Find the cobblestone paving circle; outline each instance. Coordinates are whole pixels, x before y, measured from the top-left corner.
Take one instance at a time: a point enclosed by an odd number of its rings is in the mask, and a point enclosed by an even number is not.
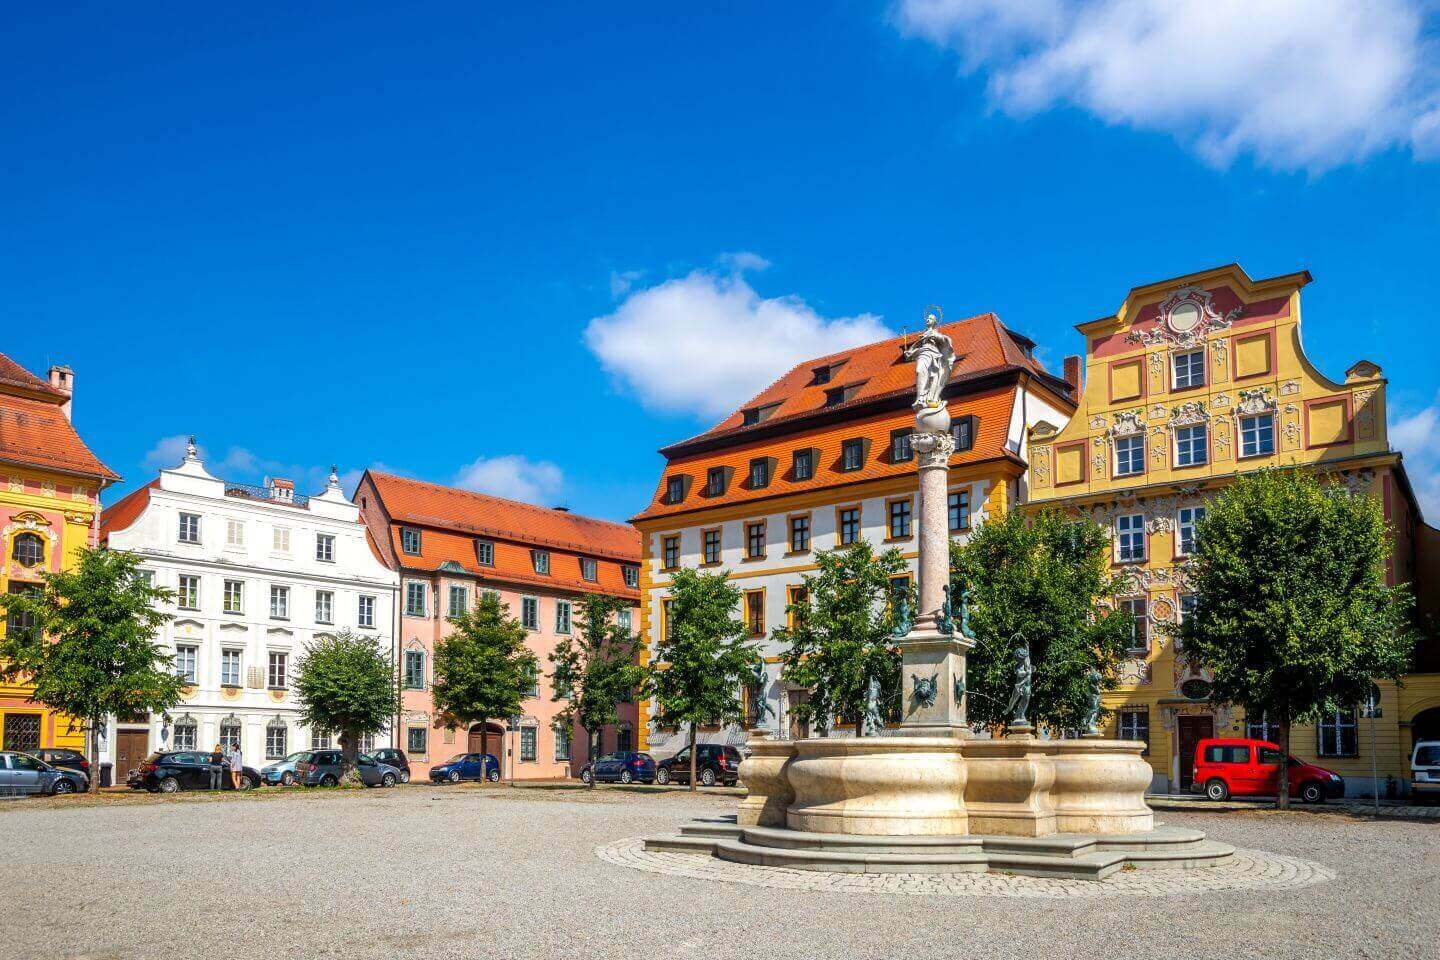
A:
[[[606,862],[647,872],[771,888],[833,892],[955,896],[993,896],[1041,899],[1154,896],[1192,896],[1227,890],[1300,888],[1335,880],[1336,872],[1312,861],[1254,850],[1238,849],[1228,861],[1215,866],[1190,869],[1118,871],[1102,881],[1039,878],[990,873],[908,874],[867,875],[799,870],[740,864],[694,854],[644,850],[643,838],[634,837],[596,846],[595,854]]]

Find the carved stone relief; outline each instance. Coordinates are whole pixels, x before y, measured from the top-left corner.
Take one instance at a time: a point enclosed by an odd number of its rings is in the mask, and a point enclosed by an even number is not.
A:
[[[1214,307],[1212,294],[1194,284],[1175,289],[1159,306],[1159,321],[1148,330],[1133,330],[1126,334],[1126,342],[1148,345],[1163,343],[1184,347],[1203,343],[1209,333],[1228,328],[1241,311],[1239,307],[1222,316]]]
[[[1280,385],[1279,392],[1282,396],[1295,394],[1300,392],[1300,382],[1297,378],[1286,381]]]
[[[1266,413],[1273,413],[1277,408],[1277,401],[1272,395],[1269,387],[1260,387],[1252,389],[1239,391],[1240,402],[1236,409],[1237,414],[1251,416]]]

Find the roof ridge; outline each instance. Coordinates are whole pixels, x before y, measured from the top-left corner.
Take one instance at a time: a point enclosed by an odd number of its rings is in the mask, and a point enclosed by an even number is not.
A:
[[[519,500],[471,490],[461,487],[443,484],[367,468],[372,476],[429,487],[452,494],[479,499],[535,511],[548,516],[561,517],[614,527],[621,530],[634,530],[633,526],[625,522],[609,520],[566,510],[558,510]]]

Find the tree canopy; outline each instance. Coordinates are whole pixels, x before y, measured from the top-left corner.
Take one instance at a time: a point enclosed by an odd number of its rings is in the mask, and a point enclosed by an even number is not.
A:
[[[1125,653],[1131,627],[1127,616],[1104,607],[1101,602],[1113,596],[1121,581],[1109,571],[1110,540],[1105,531],[1091,520],[1072,521],[1052,510],[1030,516],[1013,510],[980,526],[966,543],[950,542],[952,594],[958,607],[961,590],[969,590],[970,624],[977,643],[967,656],[968,719],[976,723],[1001,724],[1008,719],[1003,712],[1012,688],[1016,647],[1028,642],[1034,669],[1031,720],[1055,729],[1073,729],[1082,726],[1089,700],[1088,669],[1099,670],[1107,686],[1114,686],[1114,668]]]
[[[637,663],[637,639],[620,621],[619,612],[629,607],[625,601],[608,595],[588,594],[580,602],[574,620],[574,633],[561,638],[549,655],[552,666],[553,699],[566,704],[556,716],[561,723],[579,726],[586,734],[593,760],[595,735],[605,726],[619,723],[618,705],[632,699],[645,678],[646,670]]]
[[[485,732],[487,721],[518,715],[538,676],[538,659],[525,645],[527,632],[517,619],[512,618],[496,593],[482,593],[478,603],[460,616],[451,618],[452,631],[436,643],[433,656],[434,678],[431,692],[438,719],[448,726],[466,728],[479,722]]]
[[[301,709],[302,722],[316,729],[339,731],[347,760],[353,762],[358,751],[358,737],[381,732],[399,711],[399,694],[391,656],[370,637],[357,635],[347,629],[333,635],[321,635],[311,642],[297,663],[292,686]]]

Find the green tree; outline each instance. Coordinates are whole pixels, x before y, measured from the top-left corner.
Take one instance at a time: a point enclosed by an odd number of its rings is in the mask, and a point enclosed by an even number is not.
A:
[[[1213,672],[1212,699],[1241,707],[1251,716],[1265,715],[1279,726],[1278,747],[1288,757],[1291,724],[1317,720],[1320,711],[1362,703],[1377,679],[1399,679],[1408,669],[1416,637],[1410,622],[1411,600],[1406,587],[1386,584],[1386,563],[1392,540],[1377,499],[1351,495],[1339,484],[1323,484],[1311,474],[1288,470],[1261,472],[1240,477],[1212,502],[1196,531],[1196,550],[1187,576],[1196,606],[1179,628],[1184,654]],[[1278,803],[1289,806],[1289,766],[1282,763]]]
[[[632,697],[644,681],[646,672],[637,662],[637,640],[621,623],[617,614],[629,605],[617,597],[589,593],[581,600],[574,621],[575,632],[559,641],[549,656],[552,666],[553,700],[567,704],[557,715],[558,721],[569,726],[577,726],[585,733],[589,758],[593,764],[598,754],[598,736],[605,726],[619,723],[618,706]]]
[[[518,620],[510,617],[496,594],[486,593],[474,608],[450,620],[454,630],[435,644],[432,696],[437,715],[448,726],[466,728],[477,723],[481,725],[481,753],[488,754],[488,722],[493,719],[508,718],[519,714],[524,700],[534,686],[538,672],[538,659],[525,645],[527,632]]]
[[[338,731],[347,766],[347,777],[352,775],[361,736],[377,734],[398,714],[400,703],[393,662],[389,654],[368,637],[357,635],[346,629],[334,635],[321,635],[309,645],[297,663],[292,685],[302,712],[302,721],[313,728]]]
[[[1072,729],[1082,725],[1089,699],[1086,675],[1091,667],[1100,671],[1106,686],[1115,686],[1114,667],[1125,654],[1131,630],[1129,618],[1101,604],[1116,593],[1121,581],[1109,571],[1110,539],[1102,528],[1090,520],[1071,521],[1054,510],[1030,516],[1014,510],[985,522],[965,543],[951,541],[951,591],[957,605],[962,590],[969,590],[970,624],[977,643],[967,656],[968,719],[992,725],[1006,723],[1005,708],[1013,687],[1014,649],[1028,642],[1033,666],[1032,720],[1055,730]]]
[[[816,721],[824,729],[833,717],[853,724],[860,736],[870,678],[880,680],[883,703],[895,703],[899,694],[900,656],[896,648],[894,632],[914,603],[908,594],[904,603],[893,603],[892,578],[905,575],[908,567],[900,551],[893,548],[877,555],[868,541],[861,540],[852,546],[816,553],[817,572],[803,577],[803,594],[790,608],[792,626],[775,630],[775,640],[786,645],[783,674],[788,682],[810,689],[809,700],[792,708],[802,721]]]
[[[757,642],[746,641],[744,624],[735,616],[740,597],[738,589],[728,583],[728,572],[704,573],[684,567],[673,575],[668,598],[669,612],[665,620],[667,633],[657,643],[645,688],[654,705],[656,722],[668,727],[687,723],[690,764],[689,790],[697,790],[696,732],[701,724],[741,722],[745,710],[743,685],[760,658]]]
[[[154,641],[161,627],[174,618],[159,608],[173,597],[170,591],[152,586],[139,572],[140,557],[128,552],[85,548],[73,569],[43,574],[39,589],[0,594],[0,610],[11,624],[0,641],[0,677],[13,681],[28,680],[35,687],[30,699],[87,723],[87,754],[98,756],[98,733],[108,716],[166,711],[181,701],[183,681],[176,676],[171,656]],[[91,790],[98,790],[99,776],[91,778]]]

